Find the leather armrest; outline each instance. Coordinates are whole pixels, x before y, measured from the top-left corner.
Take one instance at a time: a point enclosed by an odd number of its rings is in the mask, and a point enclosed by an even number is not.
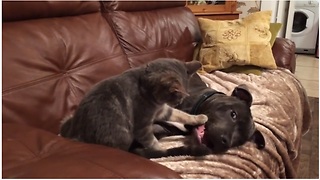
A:
[[[161,165],[139,156],[120,150],[100,145],[90,144],[72,141],[43,130],[20,124],[8,123],[4,123],[2,127],[3,129],[3,139],[2,149],[3,147],[2,172],[3,178],[181,178],[177,173]]]
[[[275,42],[272,48],[273,55],[275,59],[276,63],[278,67],[282,67],[288,69],[293,73],[295,72],[296,64],[295,48],[296,48],[295,44],[292,40],[284,38],[278,38],[280,37],[276,38]]]

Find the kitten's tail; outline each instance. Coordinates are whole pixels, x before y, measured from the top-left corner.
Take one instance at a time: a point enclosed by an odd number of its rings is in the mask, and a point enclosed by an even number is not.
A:
[[[71,135],[71,128],[73,116],[70,116],[72,115],[66,117],[61,121],[60,130],[60,135],[63,137],[70,137]]]

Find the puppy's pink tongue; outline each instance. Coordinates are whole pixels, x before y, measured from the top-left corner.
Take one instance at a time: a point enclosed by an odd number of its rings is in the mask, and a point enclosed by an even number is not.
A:
[[[202,141],[204,134],[205,126],[203,125],[201,125],[196,128],[195,129],[199,142],[202,143]]]

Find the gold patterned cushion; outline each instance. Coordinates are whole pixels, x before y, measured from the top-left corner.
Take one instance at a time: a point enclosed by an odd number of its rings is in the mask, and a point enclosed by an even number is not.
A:
[[[213,20],[202,18],[198,18],[199,23],[202,34],[202,38],[203,42],[199,52],[199,59],[203,66],[203,70],[207,72],[211,72],[215,70],[230,68],[233,65],[252,65],[264,68],[274,69],[277,67],[272,53],[270,42],[271,36],[271,32],[269,31],[270,25],[271,11],[262,11],[260,12],[253,13],[242,19],[232,20]]]

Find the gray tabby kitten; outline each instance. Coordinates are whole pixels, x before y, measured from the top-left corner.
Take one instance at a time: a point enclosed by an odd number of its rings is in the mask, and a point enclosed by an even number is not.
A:
[[[61,136],[84,142],[91,143],[100,144],[132,152],[149,158],[161,156],[168,156],[167,151],[161,148],[158,141],[153,134],[153,123],[157,121],[169,121],[192,125],[204,124],[207,120],[206,115],[190,115],[179,110],[171,108],[181,103],[188,94],[186,90],[189,78],[201,67],[200,63],[195,61],[185,63],[175,59],[160,58],[143,66],[128,70],[121,74],[104,80],[95,85],[92,90],[88,92],[80,103],[73,116],[62,124],[60,131]],[[141,145],[141,148],[137,148],[137,144]]]

